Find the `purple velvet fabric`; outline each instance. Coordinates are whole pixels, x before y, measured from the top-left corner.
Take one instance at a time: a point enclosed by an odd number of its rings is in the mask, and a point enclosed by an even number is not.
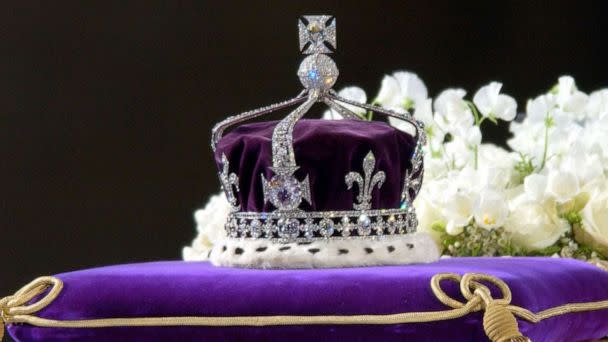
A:
[[[359,190],[347,190],[344,178],[348,172],[355,171],[363,174],[362,166],[364,158],[371,149],[376,159],[376,170],[385,171],[386,180],[380,191],[376,188],[373,193],[372,209],[398,208],[400,204],[400,196],[406,170],[411,169],[411,159],[416,142],[413,137],[392,127],[385,123],[376,121],[371,122],[350,120],[299,120],[294,129],[294,148],[296,161],[300,168],[295,174],[300,181],[308,174],[311,188],[312,204],[303,203],[300,207],[306,210],[326,211],[331,210],[352,210],[354,199]],[[242,125],[226,135],[219,141],[215,156],[219,170],[222,170],[221,155],[226,154],[230,165],[230,171],[238,174],[240,190],[238,198],[244,210],[260,212],[272,210],[271,203],[264,204],[261,175],[265,175],[266,179],[270,179],[273,174],[269,168],[272,164],[272,133],[278,121],[270,121]]]
[[[124,317],[187,316],[382,314],[447,309],[433,295],[429,285],[431,277],[437,273],[450,272],[458,273],[477,272],[494,275],[504,280],[513,292],[513,303],[535,312],[567,303],[608,300],[608,272],[579,261],[548,258],[452,258],[429,264],[381,267],[297,270],[260,270],[214,267],[207,263],[160,262],[103,267],[57,275],[65,282],[64,290],[51,305],[40,312],[38,316],[61,320]],[[337,325],[250,327],[159,327],[76,329],[42,328],[25,325],[12,325],[7,329],[19,341],[216,341],[224,340],[305,341],[448,341],[452,342],[487,341],[482,328],[482,313],[475,313],[459,319],[438,322],[384,325]],[[519,321],[521,331],[535,342],[563,342],[591,341],[608,335],[608,310],[594,312],[572,313],[548,319],[536,324]],[[456,285],[446,282],[444,288],[453,298],[460,298]]]

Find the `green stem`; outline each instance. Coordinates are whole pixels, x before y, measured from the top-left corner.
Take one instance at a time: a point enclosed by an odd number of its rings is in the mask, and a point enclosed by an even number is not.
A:
[[[479,113],[476,107],[472,102],[468,101],[466,101],[467,104],[471,110],[474,116],[475,125],[479,127],[480,127],[481,123],[486,119],[485,117],[481,118]],[[479,156],[479,150],[477,145],[475,145],[473,149],[474,157],[474,169],[476,170],[478,169],[479,159],[478,154]]]
[[[546,163],[548,151],[549,135],[549,129],[552,125],[551,119],[549,115],[549,111],[548,110],[545,119],[545,123],[544,142],[543,155],[540,167],[539,166],[539,171],[542,171],[544,168]]]
[[[476,171],[478,168],[478,147],[476,144],[474,147],[474,167]]]

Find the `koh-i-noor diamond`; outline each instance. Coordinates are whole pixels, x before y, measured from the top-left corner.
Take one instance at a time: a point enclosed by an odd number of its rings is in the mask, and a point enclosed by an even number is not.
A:
[[[298,237],[299,233],[299,229],[300,225],[298,219],[282,219],[284,218],[278,220],[278,233],[280,238],[289,239],[294,239]]]
[[[310,202],[310,197],[308,177],[307,177],[301,182],[296,179],[293,175],[276,174],[267,182],[263,175],[262,176],[263,188],[265,197],[278,209],[284,211],[297,209],[303,198],[309,202]]]

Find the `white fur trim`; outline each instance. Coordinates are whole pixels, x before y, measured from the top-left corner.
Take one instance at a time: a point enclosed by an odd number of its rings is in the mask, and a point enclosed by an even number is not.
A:
[[[223,266],[253,268],[318,268],[384,265],[395,265],[432,262],[439,259],[439,252],[435,242],[427,233],[420,233],[398,236],[386,236],[376,240],[368,239],[339,239],[319,240],[305,244],[291,243],[285,244],[275,243],[262,239],[241,239],[227,238],[214,246],[209,257],[210,261],[217,266]]]

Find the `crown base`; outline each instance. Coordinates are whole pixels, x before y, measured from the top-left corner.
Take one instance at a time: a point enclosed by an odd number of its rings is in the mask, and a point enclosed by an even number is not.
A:
[[[210,262],[216,266],[267,269],[295,269],[396,265],[433,262],[439,259],[439,251],[435,242],[428,233],[419,233],[371,238],[352,238],[317,240],[307,242],[279,243],[264,239],[227,238],[215,246],[210,254]]]
[[[303,242],[321,239],[350,238],[359,237],[366,238],[415,233],[418,223],[414,207],[408,203],[404,203],[403,208],[395,209],[336,211],[307,212],[302,210],[286,211],[276,211],[268,213],[246,212],[230,212],[225,228],[228,236],[234,238],[271,239],[275,242],[287,243],[294,242]]]

